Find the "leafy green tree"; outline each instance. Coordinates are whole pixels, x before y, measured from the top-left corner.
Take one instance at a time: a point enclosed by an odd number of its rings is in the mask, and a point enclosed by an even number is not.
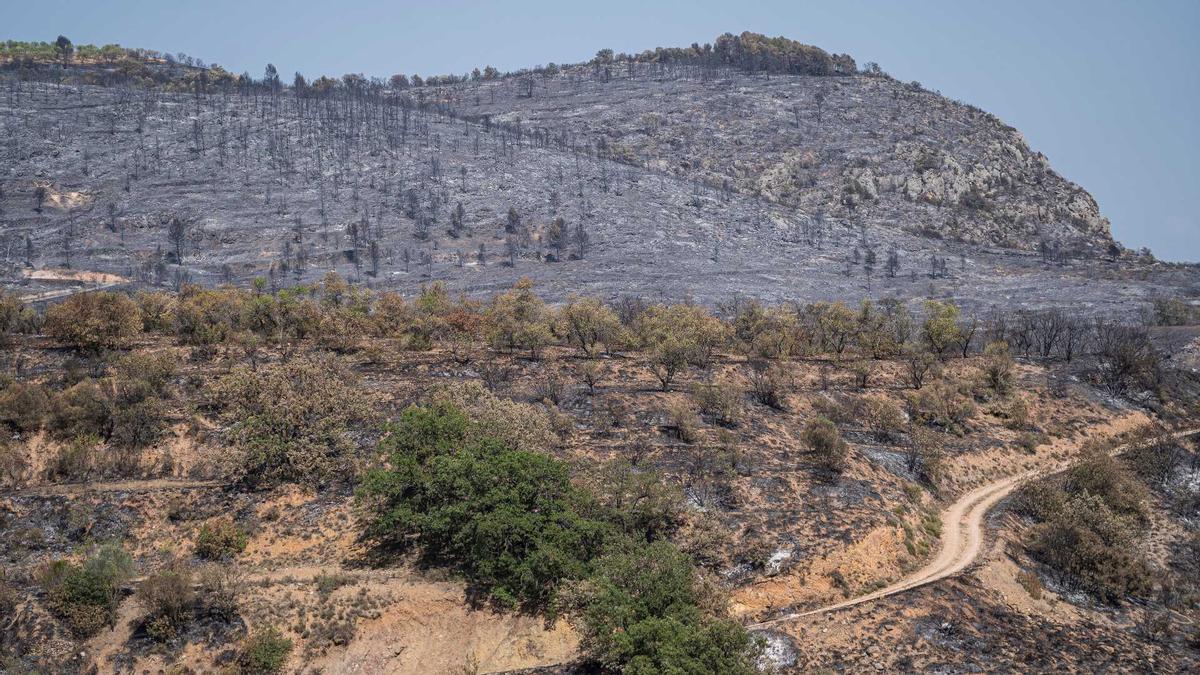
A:
[[[921,335],[932,352],[943,358],[948,349],[955,345],[960,338],[959,318],[960,314],[958,307],[950,303],[944,303],[929,299],[925,304],[926,318],[922,326]]]
[[[540,609],[549,607],[562,580],[583,578],[613,532],[612,525],[597,517],[599,509],[592,499],[572,485],[566,464],[537,452],[512,449],[489,437],[474,441],[463,413],[449,405],[408,409],[380,446],[389,457],[388,466],[368,472],[357,493],[371,515],[366,535],[382,546],[403,548],[415,544],[426,561],[452,564],[498,604]]]
[[[753,673],[757,645],[741,625],[723,615],[720,598],[712,597],[712,591],[700,584],[690,558],[665,542],[658,542],[607,555],[597,562],[597,572],[584,586],[585,608],[582,613],[583,633],[582,649],[586,657],[608,670],[632,674],[683,673]]]

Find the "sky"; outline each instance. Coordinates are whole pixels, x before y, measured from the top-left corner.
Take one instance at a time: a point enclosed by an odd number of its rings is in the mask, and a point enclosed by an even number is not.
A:
[[[902,81],[918,80],[929,89],[985,109],[1022,131],[1031,147],[1047,155],[1054,169],[1095,195],[1118,240],[1132,248],[1149,247],[1160,259],[1200,262],[1200,55],[1200,0],[1117,1],[1113,0],[925,0],[641,1],[612,0],[584,3],[533,0],[420,2],[372,0],[311,1],[208,0],[197,2],[63,0],[41,3],[0,0],[0,39],[52,41],[60,32],[78,43],[111,43],[186,54],[260,77],[266,62],[275,63],[281,74],[389,76],[394,73],[459,74],[489,63],[504,71],[546,63],[587,61],[600,48],[631,52],[648,48],[710,42],[720,33],[748,31],[784,36],[854,57],[860,65],[872,61]]]

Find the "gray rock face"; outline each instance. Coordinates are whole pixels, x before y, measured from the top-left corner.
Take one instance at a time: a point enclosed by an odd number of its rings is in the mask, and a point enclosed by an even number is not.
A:
[[[1104,253],[1114,244],[1108,223],[1090,194],[1053,172],[1044,156],[1030,149],[1018,131],[978,109],[884,77],[751,76],[735,73],[714,80],[635,77],[597,83],[577,73],[539,81],[533,97],[521,97],[508,82],[469,84],[454,106],[460,114],[522,124],[584,139],[608,156],[713,187],[727,186],[809,214],[818,212],[851,220],[879,221],[932,236],[1023,250],[1037,250],[1043,242],[1078,252]]]

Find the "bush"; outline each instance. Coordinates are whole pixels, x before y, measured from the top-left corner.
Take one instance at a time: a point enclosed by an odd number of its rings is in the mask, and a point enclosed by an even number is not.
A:
[[[180,563],[170,568],[148,576],[137,588],[137,598],[148,614],[144,618],[144,625],[147,632],[154,640],[161,642],[174,638],[180,629],[191,620],[197,598],[192,586],[192,575],[189,569]]]
[[[666,411],[666,426],[672,436],[685,443],[694,443],[699,436],[700,419],[689,405],[683,402],[671,402]]]
[[[0,290],[0,346],[6,346],[9,342],[9,336],[13,333],[29,330],[37,326],[37,316],[35,311],[28,307],[15,295]]]
[[[180,293],[173,307],[173,326],[180,344],[202,347],[223,343],[234,330],[239,315],[245,310],[249,321],[252,317],[249,306],[242,293],[231,288],[204,290],[190,286]],[[273,331],[276,325],[261,326],[257,327]],[[166,320],[162,317],[155,320]]]
[[[133,575],[133,563],[129,555],[119,545],[103,545],[80,565],[61,560],[52,563],[41,573],[41,582],[47,594],[47,608],[65,622],[74,634],[81,638],[91,637],[113,622],[120,596],[120,586]]]
[[[649,542],[667,538],[674,534],[682,523],[683,505],[682,497],[678,490],[663,483],[658,474],[652,471],[634,470],[629,462],[619,460],[605,465],[592,482],[592,490],[600,504],[606,508],[617,526],[632,541]]]
[[[166,411],[163,403],[155,399],[147,399],[136,403],[131,403],[117,409],[112,420],[112,430],[109,440],[114,446],[126,448],[140,448],[148,446],[155,442],[161,435]]]
[[[1137,558],[1132,547],[1135,536],[1132,521],[1114,512],[1100,496],[1084,492],[1069,499],[1049,520],[1034,527],[1029,536],[1028,545],[1033,555],[1058,571],[1062,580],[1071,582],[1103,601],[1115,604],[1127,595],[1147,591],[1150,586],[1150,573],[1144,562]]]
[[[1148,516],[1148,504],[1150,496],[1145,486],[1138,480],[1116,459],[1100,448],[1084,448],[1085,458],[1066,472],[1063,485],[1064,491],[1073,496],[1088,493],[1101,499],[1117,515],[1131,518],[1141,524]]]
[[[245,675],[273,675],[283,671],[293,647],[292,641],[286,638],[274,627],[258,630],[247,638],[243,645],[238,661],[241,672]]]
[[[45,313],[44,331],[52,337],[80,350],[96,352],[127,346],[142,330],[142,319],[137,305],[125,295],[111,292],[92,292],[72,295],[60,303],[50,306]]]
[[[908,394],[908,400],[910,417],[919,423],[937,426],[947,431],[960,434],[965,433],[967,422],[974,416],[976,408],[974,402],[961,383],[938,381]]]
[[[46,412],[50,407],[50,395],[46,387],[38,384],[14,382],[0,391],[0,423],[7,425],[13,432],[28,433],[36,431],[41,428]]]
[[[736,426],[741,415],[742,409],[742,393],[739,387],[731,381],[726,379],[718,379],[710,383],[694,383],[691,389],[692,398],[696,403],[701,414],[715,424],[727,427]]]
[[[148,332],[163,332],[168,330],[173,326],[176,301],[175,297],[166,293],[140,291],[134,295],[134,300],[138,306],[142,324],[142,330]]]
[[[885,396],[867,394],[855,399],[850,407],[853,411],[853,416],[863,427],[867,429],[881,442],[889,442],[895,439],[905,428],[905,417],[903,412],[897,404]]]
[[[761,404],[776,410],[786,410],[786,396],[792,384],[791,376],[781,365],[760,360],[751,361],[749,375],[752,397]]]
[[[1008,345],[1004,342],[997,341],[991,343],[985,347],[985,363],[983,371],[985,385],[999,395],[1003,396],[1011,392],[1013,384],[1015,363],[1010,353]]]
[[[298,358],[254,370],[241,365],[211,386],[207,395],[220,411],[221,418],[231,425],[227,434],[241,454],[234,470],[236,478],[251,485],[293,481],[319,484],[331,478],[336,470],[345,470],[347,461],[357,448],[349,435],[351,424],[368,420],[372,413],[355,387],[350,374],[330,358]]]
[[[507,447],[520,450],[541,451],[549,450],[556,442],[555,424],[550,415],[537,406],[498,397],[477,382],[469,381],[436,388],[430,397],[431,405],[458,409],[472,421],[464,427],[469,441],[474,442],[489,438],[497,440]]]
[[[656,542],[647,546],[608,555],[597,562],[597,572],[584,587],[583,634],[581,647],[585,657],[607,670],[638,674],[663,673],[707,673],[750,674],[755,672],[756,644],[742,626],[722,614],[720,597],[713,597],[712,588],[699,583],[690,559],[665,542]]]
[[[198,575],[197,604],[199,609],[209,616],[228,622],[238,617],[238,598],[241,588],[241,577],[234,568],[217,563],[208,563],[202,566]]]
[[[533,381],[533,397],[535,401],[547,402],[554,405],[560,404],[564,399],[566,391],[566,381],[557,367],[547,364]]]
[[[906,453],[907,467],[909,471],[936,488],[944,472],[944,444],[937,432],[922,426],[914,426],[909,431],[909,443]]]
[[[47,464],[46,470],[47,478],[53,479],[82,480],[90,476],[96,468],[97,448],[101,443],[101,439],[95,435],[85,434],[76,437],[61,445],[53,461]]]
[[[839,475],[846,469],[848,454],[848,446],[842,438],[834,423],[823,417],[809,419],[802,433],[802,439],[815,457],[818,468],[822,471],[833,476]]]
[[[7,439],[0,437],[0,487],[14,487],[24,478],[28,465],[28,460],[18,445],[10,443]]]
[[[86,379],[55,395],[49,414],[47,428],[58,439],[69,439],[81,436],[95,436],[106,439],[110,433],[113,410],[112,402],[96,380]]]
[[[231,518],[218,518],[202,525],[195,539],[194,546],[194,552],[199,557],[210,560],[218,560],[236,557],[245,549],[248,543],[248,536],[242,529],[235,524]]]
[[[1033,517],[1037,524],[1029,532],[1026,544],[1032,554],[1055,570],[1063,582],[1071,583],[1105,602],[1118,603],[1125,595],[1145,592],[1150,586],[1149,569],[1136,553],[1135,542],[1146,521],[1147,490],[1101,447],[1085,447],[1085,459],[1067,472],[1061,479],[1035,482],[1018,492],[1015,505],[1020,513]]]
[[[868,388],[871,377],[874,371],[874,365],[872,361],[866,359],[862,359],[851,364],[850,369],[854,376],[856,386],[860,389],[864,389]]]

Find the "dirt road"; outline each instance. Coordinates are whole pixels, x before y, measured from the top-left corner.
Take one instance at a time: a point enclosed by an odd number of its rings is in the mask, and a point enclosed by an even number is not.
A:
[[[940,550],[933,560],[914,573],[882,589],[837,603],[807,611],[790,613],[770,620],[749,626],[752,630],[768,628],[798,618],[835,611],[897,594],[956,575],[975,562],[983,548],[986,518],[989,511],[1025,481],[1058,473],[1070,467],[1070,462],[1028,471],[984,485],[964,495],[944,510],[941,515],[943,526]],[[1181,438],[1200,433],[1200,428],[1173,432],[1170,437]],[[1115,449],[1114,454],[1120,454],[1134,445],[1128,444]]]

